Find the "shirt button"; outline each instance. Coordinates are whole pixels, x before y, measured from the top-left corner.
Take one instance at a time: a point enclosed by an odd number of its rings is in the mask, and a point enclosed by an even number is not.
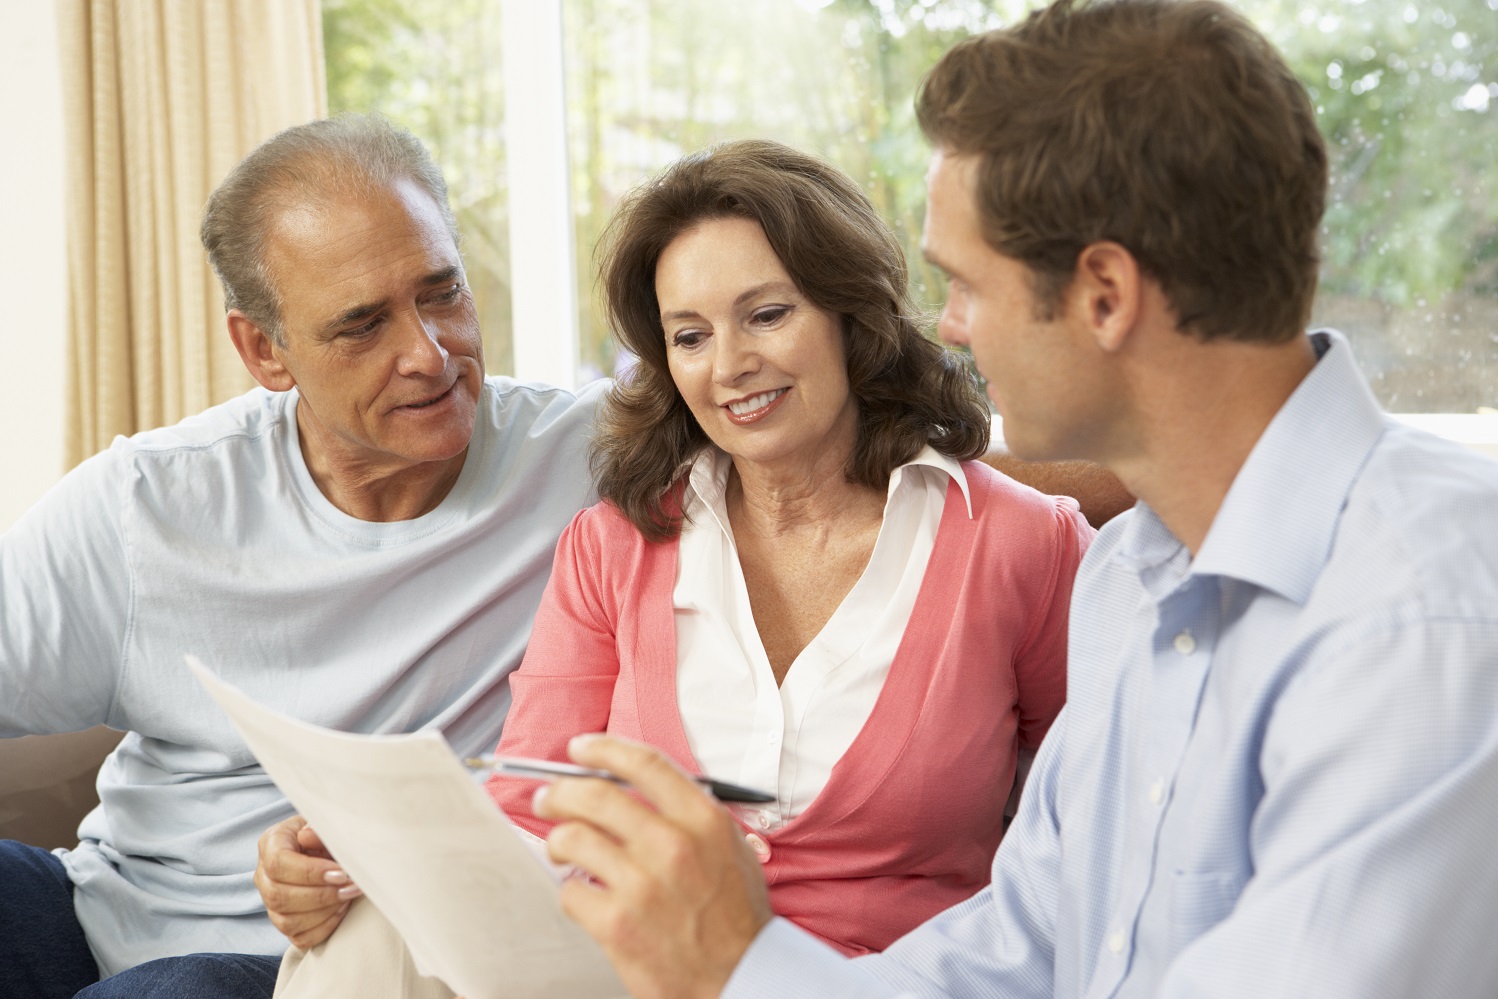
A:
[[[1107,937],[1107,946],[1110,951],[1115,954],[1120,954],[1124,947],[1125,939],[1122,930],[1116,930]]]
[[[770,858],[771,850],[770,846],[766,840],[757,834],[749,833],[745,838],[751,850],[754,852],[761,863],[767,863]]]
[[[767,735],[767,742],[773,745],[774,744],[779,741],[780,735],[779,731],[770,731]]]
[[[1196,650],[1197,644],[1189,630],[1184,630],[1176,635],[1173,643],[1175,651],[1182,655],[1190,655]]]
[[[1149,792],[1149,798],[1151,803],[1157,805],[1161,804],[1164,797],[1165,787],[1163,778],[1157,778],[1151,786]]]
[[[761,829],[768,829],[771,823],[771,819],[768,813],[762,811],[758,813],[757,822]]]

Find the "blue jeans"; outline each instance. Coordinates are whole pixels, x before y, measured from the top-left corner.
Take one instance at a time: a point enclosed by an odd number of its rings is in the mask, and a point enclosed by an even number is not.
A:
[[[154,960],[103,981],[73,910],[72,885],[60,860],[45,850],[11,841],[0,840],[0,999],[198,999],[217,996],[226,999],[270,999],[281,957],[229,954],[198,954]]]

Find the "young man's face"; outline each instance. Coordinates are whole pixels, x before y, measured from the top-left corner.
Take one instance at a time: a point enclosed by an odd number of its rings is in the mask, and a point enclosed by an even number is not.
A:
[[[1037,461],[1083,457],[1088,401],[1079,397],[1087,380],[1081,377],[1088,352],[1082,350],[1085,331],[1068,318],[1068,298],[1064,296],[1053,319],[1046,319],[1033,289],[1032,273],[1026,265],[993,249],[982,237],[975,194],[979,158],[936,151],[928,173],[928,196],[923,245],[926,257],[949,275],[949,295],[938,329],[944,342],[969,348],[987,384],[987,392],[1002,417],[1006,446],[1018,457]]]

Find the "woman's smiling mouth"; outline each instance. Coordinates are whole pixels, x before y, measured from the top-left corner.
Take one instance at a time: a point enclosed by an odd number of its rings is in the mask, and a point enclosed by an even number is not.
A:
[[[754,422],[762,418],[775,408],[788,392],[788,387],[771,390],[725,404],[723,408],[727,410],[730,421],[740,425]]]

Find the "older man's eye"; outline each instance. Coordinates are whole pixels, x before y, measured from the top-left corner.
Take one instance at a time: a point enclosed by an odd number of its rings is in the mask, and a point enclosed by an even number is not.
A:
[[[379,326],[381,321],[379,316],[357,327],[345,330],[339,334],[340,338],[349,339],[361,339],[367,337],[375,332]]]

